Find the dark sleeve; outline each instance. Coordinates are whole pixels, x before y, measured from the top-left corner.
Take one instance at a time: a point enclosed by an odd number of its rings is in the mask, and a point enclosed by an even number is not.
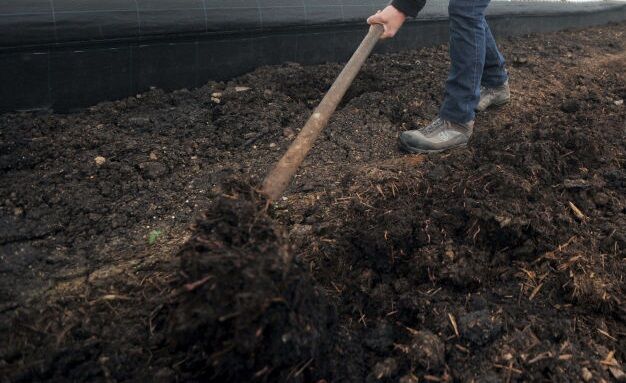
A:
[[[407,16],[413,17],[417,16],[418,12],[424,7],[426,0],[392,0],[391,5],[403,13]]]

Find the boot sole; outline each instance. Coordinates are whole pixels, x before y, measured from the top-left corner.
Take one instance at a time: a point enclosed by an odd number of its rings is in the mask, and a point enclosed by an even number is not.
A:
[[[477,109],[474,111],[479,112],[483,112],[490,109],[497,109],[509,103],[510,102],[510,98],[508,98],[508,99],[494,103],[491,104],[485,108],[486,109],[480,110]]]
[[[408,145],[401,139],[399,139],[400,147],[403,151],[414,154],[429,154],[438,153],[449,150],[457,148],[466,147],[468,143],[463,143],[441,149],[421,149],[412,147]]]

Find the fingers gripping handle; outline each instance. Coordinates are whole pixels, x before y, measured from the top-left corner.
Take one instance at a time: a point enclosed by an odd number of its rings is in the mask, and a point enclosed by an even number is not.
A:
[[[263,181],[262,192],[269,200],[275,200],[279,198],[288,186],[293,176],[311,148],[322,130],[327,124],[330,117],[337,107],[367,58],[384,32],[383,26],[378,24],[371,26],[368,33],[333,84],[287,151]]]

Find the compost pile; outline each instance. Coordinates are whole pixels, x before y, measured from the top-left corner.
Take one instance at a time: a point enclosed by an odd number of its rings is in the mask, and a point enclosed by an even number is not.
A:
[[[168,93],[158,90],[70,115],[9,114],[0,117],[0,170],[5,180],[0,188],[0,375],[4,381],[234,381],[371,382],[624,381],[626,366],[626,89],[624,24],[517,38],[500,42],[509,64],[513,97],[511,104],[479,115],[469,147],[430,156],[403,155],[397,148],[397,133],[427,122],[436,115],[448,66],[446,46],[371,57],[282,199],[268,206],[254,189],[287,147],[341,68],[338,63],[304,67],[296,64],[262,68],[226,83],[210,83],[201,89]]]
[[[312,283],[308,272],[289,255],[285,232],[266,215],[267,203],[249,186],[231,182],[228,192],[217,199],[195,228],[195,233],[181,252],[184,293],[174,312],[171,324],[171,338],[177,348],[191,355],[180,367],[196,378],[223,381],[246,381],[254,378],[277,381],[313,379],[303,372],[312,361],[320,359],[321,343],[328,342],[328,308]]]

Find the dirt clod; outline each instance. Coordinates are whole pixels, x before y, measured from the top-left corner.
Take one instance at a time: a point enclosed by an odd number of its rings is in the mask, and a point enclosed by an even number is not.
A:
[[[195,378],[208,378],[231,381],[245,381],[260,377],[268,381],[286,381],[297,371],[301,379],[311,375],[305,368],[314,360],[318,360],[323,343],[328,341],[327,324],[328,308],[323,302],[323,298],[312,283],[306,270],[293,260],[290,254],[284,230],[267,217],[265,201],[249,187],[237,186],[229,190],[226,197],[219,198],[199,222],[195,233],[180,254],[184,278],[181,282],[185,287],[174,313],[170,338],[176,347],[185,350],[195,349],[198,353],[186,360],[181,367]]]
[[[500,333],[502,329],[502,323],[499,317],[491,314],[489,310],[481,310],[468,313],[459,317],[459,330],[462,338],[478,346],[483,346],[496,338]]]
[[[436,335],[429,331],[418,331],[412,335],[409,347],[408,354],[410,360],[413,365],[428,370],[437,370],[442,366],[445,360],[445,347],[443,341]]]

